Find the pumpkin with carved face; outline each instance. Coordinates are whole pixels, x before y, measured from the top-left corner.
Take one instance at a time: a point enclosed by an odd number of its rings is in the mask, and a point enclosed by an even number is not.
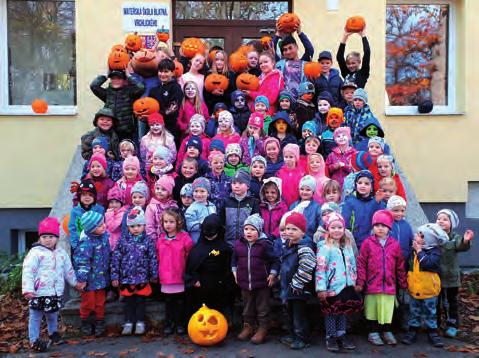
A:
[[[128,53],[124,47],[120,45],[115,45],[110,53],[108,57],[108,66],[110,70],[124,70],[127,66],[130,60]]]
[[[283,13],[278,19],[276,23],[276,25],[277,29],[281,32],[288,33],[292,33],[298,30],[299,27],[301,22],[299,18],[296,14],[292,13]]]
[[[206,91],[211,92],[217,89],[224,91],[228,88],[229,82],[228,78],[226,76],[219,74],[211,73],[213,74],[208,75],[205,80],[205,87]]]
[[[126,53],[128,53],[126,49],[123,45],[119,44],[115,45],[111,48],[111,52],[118,51]]]
[[[237,51],[230,54],[229,59],[229,64],[232,71],[237,72],[241,72],[245,71],[248,67],[248,60],[246,54]]]
[[[31,105],[33,112],[39,114],[43,114],[47,112],[48,108],[48,104],[45,100],[41,99],[34,99]]]
[[[149,97],[142,97],[144,98],[137,99],[133,104],[133,111],[136,117],[137,116],[146,117],[155,112],[159,112],[160,108],[160,104],[159,103],[156,99]]]
[[[363,31],[366,25],[365,20],[363,17],[359,16],[352,16],[347,19],[345,27],[345,31],[350,33],[353,32],[359,32]]]
[[[169,39],[169,31],[165,29],[161,28],[163,29],[157,29],[156,35],[158,40],[162,42],[167,42]]]
[[[237,77],[236,81],[236,85],[239,90],[251,90],[255,91],[258,90],[260,84],[259,83],[259,79],[255,75],[247,73],[242,73]]]
[[[125,43],[125,48],[130,51],[135,52],[141,49],[142,45],[142,40],[140,36],[135,32],[134,34],[130,34],[126,36]]]
[[[154,50],[143,49],[136,52],[131,60],[131,65],[135,73],[143,77],[147,78],[157,76],[159,59],[157,54]]]
[[[321,64],[318,62],[306,62],[304,65],[304,73],[306,77],[314,79],[318,78],[321,73]]]
[[[184,39],[181,45],[181,49],[183,54],[186,58],[193,58],[197,53],[204,55],[205,51],[205,45],[202,40],[197,38],[191,37],[192,38],[188,38]]]
[[[191,340],[196,344],[203,346],[209,346],[214,345],[222,341],[226,336],[228,329],[228,324],[224,316],[218,311],[213,309],[209,309],[204,303],[203,306],[195,313],[191,317],[188,324],[188,334]]]
[[[174,75],[176,78],[180,78],[184,72],[184,69],[182,63],[175,59],[174,62],[175,66]]]

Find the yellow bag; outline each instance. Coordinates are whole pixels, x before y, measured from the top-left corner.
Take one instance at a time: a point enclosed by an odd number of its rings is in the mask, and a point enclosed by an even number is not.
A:
[[[409,292],[412,298],[419,299],[425,299],[437,296],[440,294],[441,288],[441,283],[440,278],[438,274],[434,272],[420,271],[418,258],[414,254],[413,271],[409,271],[407,279]]]

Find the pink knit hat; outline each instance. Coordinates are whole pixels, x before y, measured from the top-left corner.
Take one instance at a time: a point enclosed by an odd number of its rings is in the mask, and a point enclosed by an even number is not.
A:
[[[280,143],[278,139],[274,137],[267,137],[264,141],[263,147],[264,145],[264,150],[266,150],[266,146],[271,143],[275,143],[279,150],[281,147]]]
[[[93,161],[97,161],[103,168],[106,172],[107,168],[107,162],[105,157],[106,156],[100,153],[96,153],[91,156],[89,163],[89,168],[90,168]]]
[[[329,229],[330,225],[334,222],[338,221],[342,223],[343,227],[345,226],[345,222],[343,217],[338,213],[334,212],[333,212],[329,214],[324,218],[324,225],[327,231]]]
[[[298,160],[299,162],[300,154],[300,149],[298,145],[297,144],[289,143],[283,149],[283,157],[286,152],[289,152],[295,156],[297,162]]]
[[[163,175],[156,181],[155,186],[160,186],[164,188],[170,195],[172,194],[175,183],[173,178],[171,176],[167,175]]]
[[[140,163],[138,157],[134,156],[128,156],[125,160],[124,158],[123,166],[123,170],[129,166],[131,166],[135,167],[138,171],[139,173],[140,167]]]
[[[39,236],[46,235],[53,235],[57,237],[61,236],[60,235],[60,224],[56,218],[52,217],[47,217],[40,222],[38,228],[38,232]]]
[[[374,213],[374,214],[372,218],[372,226],[373,226],[377,224],[382,224],[386,226],[390,229],[392,228],[393,223],[394,219],[392,214],[391,211],[387,210],[379,210]]]
[[[339,134],[343,134],[348,137],[349,141],[351,141],[351,131],[349,127],[339,127],[334,130],[333,135],[334,140],[336,140],[336,138]]]
[[[115,185],[108,191],[107,198],[108,202],[111,200],[116,200],[122,203],[124,203],[124,191],[119,188],[119,186]]]
[[[250,116],[249,118],[248,125],[257,127],[261,129],[263,128],[264,124],[264,115],[258,112],[253,112]]]

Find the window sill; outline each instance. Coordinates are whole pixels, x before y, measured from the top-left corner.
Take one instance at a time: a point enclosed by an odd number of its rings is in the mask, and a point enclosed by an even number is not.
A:
[[[423,117],[428,116],[460,116],[465,114],[465,112],[455,110],[451,108],[445,107],[436,107],[429,113],[419,113],[416,106],[409,106],[405,107],[386,107],[384,115],[393,117],[408,116],[419,116]]]
[[[38,114],[33,112],[32,108],[29,106],[11,106],[9,107],[0,109],[0,116],[73,116],[78,114],[78,110],[77,106],[53,106],[49,107],[47,112],[43,114]]]

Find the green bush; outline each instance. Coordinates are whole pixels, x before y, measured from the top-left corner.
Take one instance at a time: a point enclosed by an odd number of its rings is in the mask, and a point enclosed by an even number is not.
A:
[[[2,253],[0,256],[0,294],[4,294],[8,293],[19,294],[21,293],[22,267],[22,263],[25,255],[9,255]]]

